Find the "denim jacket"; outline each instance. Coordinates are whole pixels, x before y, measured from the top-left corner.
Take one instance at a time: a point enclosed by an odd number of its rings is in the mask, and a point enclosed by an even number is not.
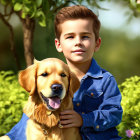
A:
[[[122,138],[118,136],[118,133],[115,127],[121,122],[122,114],[122,108],[120,104],[121,100],[121,95],[116,82],[114,78],[110,73],[103,69],[98,65],[94,59],[92,59],[91,65],[88,71],[83,78],[82,77],[81,84],[79,90],[75,93],[73,98],[74,110],[80,114],[82,116],[83,120],[83,125],[80,129],[80,132],[83,140],[119,140]],[[24,113],[19,123],[14,126],[9,133],[5,134],[8,135],[11,139],[12,140],[26,140],[25,131],[28,118]]]

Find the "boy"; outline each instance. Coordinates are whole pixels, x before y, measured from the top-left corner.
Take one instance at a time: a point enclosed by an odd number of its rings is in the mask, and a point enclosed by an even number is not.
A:
[[[93,54],[99,50],[101,42],[101,38],[99,36],[100,22],[95,14],[90,10],[83,6],[76,6],[66,7],[61,9],[57,14],[55,20],[55,30],[56,36],[55,43],[57,51],[63,53],[70,68],[77,76],[81,82],[81,85],[79,89],[74,95],[73,102],[75,111],[71,110],[66,110],[60,113],[60,117],[61,121],[60,122],[63,128],[74,127],[79,127],[83,140],[117,140],[121,139],[118,135],[117,131],[115,127],[120,123],[122,115],[122,109],[120,103],[121,99],[121,95],[116,82],[114,78],[111,74],[100,67],[93,58]],[[26,124],[27,116],[24,114],[21,120],[7,135],[15,140],[20,138],[20,139],[24,140],[25,136],[24,136]]]

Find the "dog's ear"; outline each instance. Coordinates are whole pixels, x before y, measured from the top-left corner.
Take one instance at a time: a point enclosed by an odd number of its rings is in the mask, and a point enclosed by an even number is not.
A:
[[[25,90],[29,92],[31,96],[33,95],[36,89],[36,78],[37,64],[34,64],[30,66],[24,70],[20,71],[19,76],[18,74],[18,79],[20,84]]]
[[[70,72],[70,88],[69,86],[70,90],[72,90],[72,92],[70,92],[70,93],[73,98],[74,93],[79,89],[80,85],[80,81],[79,80],[73,72]]]

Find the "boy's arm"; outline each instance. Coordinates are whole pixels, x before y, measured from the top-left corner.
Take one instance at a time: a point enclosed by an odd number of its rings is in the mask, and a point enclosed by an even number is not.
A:
[[[85,131],[83,130],[87,128],[87,127],[91,127],[96,131],[103,131],[112,127],[114,127],[118,125],[121,121],[122,115],[122,108],[120,104],[121,100],[121,95],[116,82],[113,76],[111,76],[106,82],[103,88],[104,95],[102,104],[99,106],[98,110],[96,110],[87,114],[79,114],[82,116],[83,120],[83,126],[81,127],[81,131]]]

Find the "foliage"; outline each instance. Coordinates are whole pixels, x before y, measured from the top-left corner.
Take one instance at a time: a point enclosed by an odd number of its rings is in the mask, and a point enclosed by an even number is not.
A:
[[[140,139],[140,77],[136,76],[135,76],[128,79],[119,86],[120,90],[122,94],[122,100],[121,104],[123,109],[123,116],[122,121],[118,127],[119,133],[123,138],[127,140],[129,135],[127,135],[131,133],[132,135],[130,139],[133,140],[138,139],[136,140]]]
[[[27,16],[31,18],[37,19],[39,23],[42,27],[46,26],[46,21],[53,18],[54,14],[61,8],[67,6],[71,3],[78,4],[79,4],[84,0],[77,0],[73,1],[69,0],[0,0],[1,3],[7,7],[10,6],[12,11],[16,12],[18,13],[19,11],[21,15],[20,15],[23,19],[27,18]],[[99,7],[99,6],[96,2],[96,0],[91,1],[87,0],[86,1],[91,4]]]
[[[139,16],[140,18],[140,1],[138,0],[129,0],[129,7],[132,9],[134,16],[138,17]]]
[[[73,3],[74,4],[82,4],[86,3],[90,6],[93,6],[100,9],[104,9],[104,7],[101,7],[99,3],[100,2],[104,1],[102,0],[0,0],[0,3],[6,7],[5,11],[8,11],[9,6],[11,10],[11,13],[15,12],[16,13],[20,13],[20,17],[24,19],[28,17],[30,18],[37,19],[39,24],[43,27],[46,26],[46,21],[53,19],[54,15],[57,11],[63,7],[68,6],[68,5]],[[139,3],[135,0],[123,0],[119,1],[122,3],[123,2],[125,6],[127,5],[130,7],[134,14],[134,16],[139,16],[140,14],[140,3]],[[5,16],[7,16],[10,14],[6,13],[5,12]],[[107,0],[105,1],[109,1],[111,0]]]
[[[24,39],[24,46],[25,58],[27,66],[31,65],[32,64],[34,55],[33,56],[32,46],[35,23],[36,19],[38,22],[40,26],[49,28],[48,27],[49,24],[52,24],[52,20],[57,11],[63,7],[67,6],[71,4],[79,4],[91,6],[93,8],[103,9],[105,8],[100,6],[100,2],[103,2],[104,0],[0,0],[0,18],[9,29],[11,38],[10,40],[11,50],[15,58],[16,64],[18,69],[22,68],[21,67],[19,56],[16,52],[16,47],[14,44],[14,36],[13,27],[10,23],[9,21],[10,17],[14,14],[18,15],[22,23],[24,28],[23,27]],[[123,0],[119,1],[119,0],[114,2],[117,3],[123,3],[124,7],[128,7],[129,6],[132,10],[134,14],[132,15],[137,16],[139,16],[140,14],[140,4],[135,0]],[[27,38],[25,33],[27,33],[28,34],[28,38]],[[108,1],[108,2],[111,0],[105,0]]]
[[[17,76],[11,71],[0,71],[0,135],[4,135],[6,133],[20,120],[22,113],[22,109],[27,99],[27,95],[29,95],[25,91],[19,84],[17,80]]]
[[[54,13],[55,15],[57,11],[63,7],[67,6],[70,4],[80,4],[84,1],[86,1],[88,3],[95,5],[95,7],[99,7],[96,1],[97,0],[91,0],[94,2],[90,2],[90,0],[46,0],[0,0],[0,6],[2,7],[0,10],[0,19],[2,19],[3,23],[7,26],[10,32],[10,42],[11,50],[14,56],[17,65],[18,71],[21,67],[21,65],[19,60],[18,55],[16,52],[16,48],[14,44],[14,36],[13,27],[10,23],[9,20],[12,15],[15,14],[18,16],[22,23],[23,28],[23,32],[24,50],[25,59],[27,66],[31,65],[33,62],[34,55],[33,54],[32,45],[35,26],[35,21],[38,20],[39,25],[43,27],[47,26],[46,25],[46,23],[50,23],[54,17]]]
[[[31,18],[37,18],[39,22],[40,25],[42,26],[46,26],[46,21],[45,17],[46,19],[45,13],[48,11],[45,11],[48,6],[48,4],[47,6],[48,1],[38,0],[1,0],[1,2],[4,6],[8,6],[7,5],[11,8],[11,12],[12,11],[18,12],[17,13],[21,11],[21,18],[25,19],[27,16]]]
[[[20,120],[22,113],[22,109],[27,100],[28,96],[28,93],[22,88],[21,87],[18,82],[17,77],[12,71],[0,71],[0,120],[0,135],[2,135],[6,133]],[[117,126],[120,136],[122,136],[124,140],[129,138],[130,137],[131,140],[138,140],[140,137],[140,101],[139,103],[140,97],[140,77],[136,76],[135,76],[128,79],[120,85],[119,86],[120,90],[122,94],[122,98],[123,116],[122,121],[118,127]]]
[[[136,17],[140,17],[140,1],[138,0],[119,0],[115,1],[111,1],[115,3],[115,4],[118,3],[122,6],[125,7],[129,7],[129,8],[132,12],[132,13],[131,17],[135,16]],[[132,20],[132,18],[129,19]],[[127,14],[128,14],[128,13],[127,12]],[[130,14],[130,13],[129,12],[129,14]]]

